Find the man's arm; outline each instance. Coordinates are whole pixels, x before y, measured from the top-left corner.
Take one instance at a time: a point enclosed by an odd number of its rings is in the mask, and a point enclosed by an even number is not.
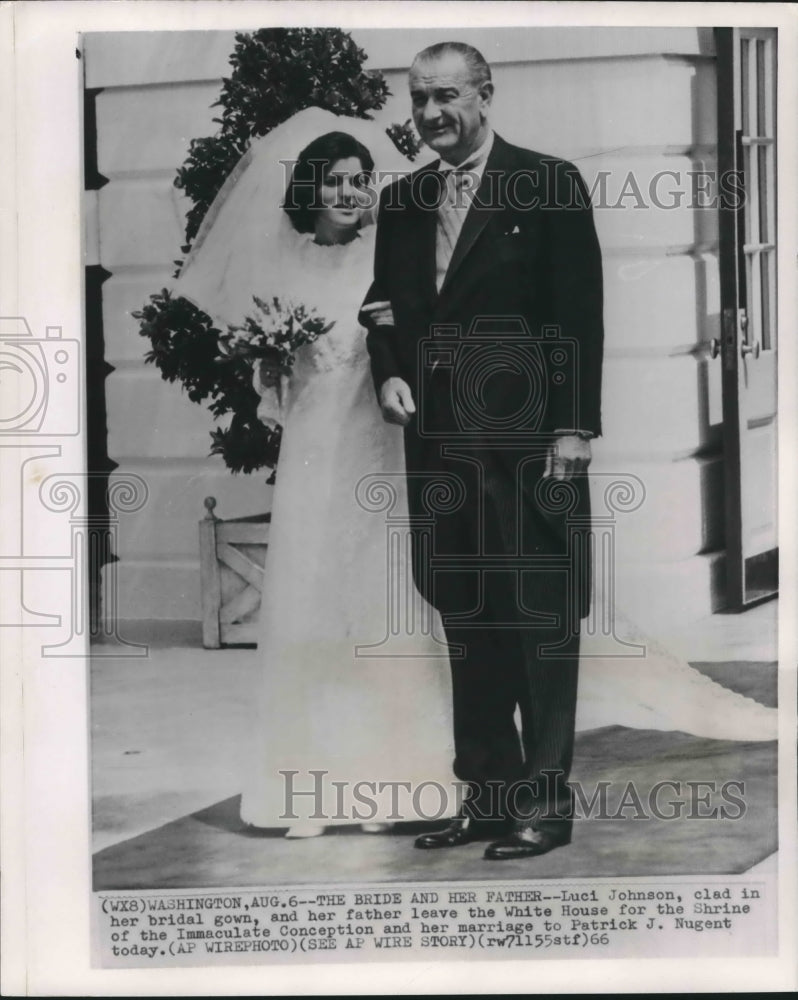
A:
[[[359,321],[367,330],[366,342],[371,362],[372,378],[385,421],[402,425],[408,424],[415,409],[411,391],[402,376],[393,346],[397,334],[390,296],[389,257],[387,251],[392,237],[391,230],[392,212],[384,210],[384,203],[387,197],[387,188],[382,194],[377,226],[374,267],[374,279],[359,313]]]
[[[592,458],[590,440],[601,433],[601,394],[603,339],[603,284],[601,254],[586,187],[580,174],[572,164],[558,162],[552,174],[554,183],[549,188],[549,204],[559,206],[552,209],[549,218],[550,286],[552,317],[558,323],[563,337],[575,342],[574,370],[569,381],[575,388],[575,398],[559,394],[549,411],[547,422],[557,436],[548,455],[544,475],[564,479],[586,471]]]
[[[393,346],[396,335],[396,328],[391,309],[389,265],[390,261],[388,253],[391,237],[392,213],[383,209],[388,193],[386,189],[381,193],[376,236],[373,280],[361,308],[358,319],[367,331],[366,343],[370,358],[372,375],[376,391],[379,397],[380,388],[387,379],[401,376]]]
[[[603,340],[603,286],[601,254],[586,186],[579,172],[571,163],[559,162],[550,171],[548,199],[552,208],[545,211],[548,228],[547,252],[550,268],[548,277],[551,321],[559,326],[562,337],[575,343],[574,371],[569,381],[575,388],[575,398],[557,393],[548,414],[548,426],[563,436],[569,436],[569,432],[583,432],[585,436],[596,437],[601,434],[601,395]]]

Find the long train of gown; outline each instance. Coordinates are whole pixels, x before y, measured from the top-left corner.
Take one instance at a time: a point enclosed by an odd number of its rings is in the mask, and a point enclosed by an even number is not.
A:
[[[767,741],[777,738],[778,711],[721,685],[694,668],[663,641],[637,625],[616,606],[613,615],[616,634],[625,642],[644,647],[644,656],[621,656],[603,655],[601,636],[582,634],[577,713],[577,731],[609,725],[620,725],[634,728],[684,732],[703,737],[722,740]]]

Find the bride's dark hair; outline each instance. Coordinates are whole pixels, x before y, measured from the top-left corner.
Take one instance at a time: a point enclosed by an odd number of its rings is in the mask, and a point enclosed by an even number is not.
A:
[[[314,216],[318,206],[317,195],[318,189],[331,167],[340,160],[355,157],[360,160],[364,172],[371,174],[374,168],[374,161],[368,149],[351,135],[336,131],[319,136],[300,152],[286,191],[283,208],[288,215],[294,228],[301,233],[314,232]]]

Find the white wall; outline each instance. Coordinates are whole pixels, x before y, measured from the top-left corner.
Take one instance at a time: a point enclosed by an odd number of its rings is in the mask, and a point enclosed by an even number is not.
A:
[[[206,494],[218,497],[221,516],[239,516],[269,507],[263,476],[231,477],[218,459],[207,459],[211,417],[141,361],[147,346],[129,314],[168,279],[182,240],[185,203],[171,182],[192,138],[214,133],[212,104],[234,42],[231,32],[85,37],[86,86],[105,88],[96,101],[100,171],[111,180],[96,196],[98,261],[113,274],[103,287],[107,361],[116,368],[106,381],[110,456],[125,469],[143,474],[152,489],[149,507],[122,522],[119,571],[121,617],[199,618],[199,583],[196,526]],[[605,437],[595,447],[595,471],[635,473],[646,485],[646,503],[619,522],[620,598],[632,615],[662,622],[706,613],[717,601],[722,559],[722,468],[717,453],[720,419],[719,361],[709,362],[702,347],[716,334],[718,319],[717,234],[715,212],[681,209],[596,208],[596,219],[604,253],[606,289]],[[492,64],[496,86],[494,125],[506,139],[576,161],[590,185],[601,170],[610,170],[609,202],[616,202],[624,178],[632,170],[644,192],[656,171],[713,167],[716,141],[714,64],[711,31],[703,29],[610,29],[464,30],[457,35],[478,45]],[[384,68],[393,95],[378,117],[386,124],[407,119],[406,67],[416,50],[440,38],[431,31],[353,31],[354,39],[371,55],[367,66]]]

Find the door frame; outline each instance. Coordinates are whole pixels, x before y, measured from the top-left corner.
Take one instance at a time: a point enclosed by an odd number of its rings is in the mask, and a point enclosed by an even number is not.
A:
[[[739,345],[747,338],[741,326],[743,314],[740,306],[745,285],[744,263],[742,259],[743,201],[738,195],[743,186],[740,135],[737,126],[737,113],[741,99],[740,28],[715,28],[717,79],[717,166],[719,179],[737,177],[738,185],[718,184],[719,212],[719,264],[721,324],[719,350],[722,368],[723,438],[724,454],[726,574],[727,604],[730,610],[740,611],[773,598],[778,595],[778,548],[764,554],[760,569],[775,580],[772,590],[752,598],[747,597],[746,564],[743,541],[741,446],[745,416],[740,407],[739,388],[741,370]],[[778,499],[774,494],[774,509]]]

